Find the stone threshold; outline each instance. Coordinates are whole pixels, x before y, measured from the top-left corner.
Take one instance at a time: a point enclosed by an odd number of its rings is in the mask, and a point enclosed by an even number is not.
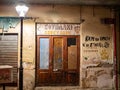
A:
[[[57,87],[51,86],[48,86],[44,87],[35,87],[35,90],[116,90],[112,88],[113,89],[109,88],[81,88],[78,86],[55,86]]]

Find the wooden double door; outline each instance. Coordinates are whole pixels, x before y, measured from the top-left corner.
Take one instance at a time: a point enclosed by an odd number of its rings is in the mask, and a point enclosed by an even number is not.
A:
[[[41,86],[50,86],[55,85],[59,86],[64,85],[79,85],[79,75],[80,51],[80,37],[78,36],[37,36],[37,49],[36,47],[37,54],[36,71],[36,85]]]

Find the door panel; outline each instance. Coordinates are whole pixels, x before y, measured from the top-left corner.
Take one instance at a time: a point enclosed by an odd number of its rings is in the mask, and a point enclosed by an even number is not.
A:
[[[79,36],[37,36],[37,75],[36,79],[37,81],[37,85],[49,86],[52,85],[78,85],[79,83],[79,59],[80,61],[79,54],[80,56],[79,49]]]
[[[39,73],[39,78],[37,79],[37,83],[42,86],[47,85],[49,85],[50,81],[50,73],[46,71],[42,71],[40,72]]]
[[[72,45],[68,47],[68,69],[77,69],[77,46],[76,45]]]
[[[79,79],[78,75],[80,75],[75,71],[68,71],[67,76],[67,84],[70,85],[76,85],[74,86],[79,85]]]
[[[63,79],[64,75],[63,77],[63,69],[64,71],[63,65],[64,67],[63,62],[63,57],[64,59],[63,54],[63,38],[61,37],[53,37],[53,62],[52,60],[53,64],[52,62],[53,67],[52,74],[51,72],[53,84],[62,84],[64,80]]]
[[[71,36],[67,37],[67,56],[66,54],[67,58],[67,61],[68,59],[67,64],[67,84],[72,85],[78,85],[79,83],[79,48],[80,50],[79,45],[79,36],[75,37],[77,36]]]
[[[50,81],[49,83],[50,79],[49,81],[50,77],[50,48],[49,50],[50,46],[50,38],[48,37],[37,37],[37,84],[40,85],[49,85]]]

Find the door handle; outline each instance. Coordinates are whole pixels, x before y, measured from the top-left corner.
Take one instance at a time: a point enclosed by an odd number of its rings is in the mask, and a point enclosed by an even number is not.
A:
[[[59,69],[53,69],[54,73],[55,72],[59,71]]]

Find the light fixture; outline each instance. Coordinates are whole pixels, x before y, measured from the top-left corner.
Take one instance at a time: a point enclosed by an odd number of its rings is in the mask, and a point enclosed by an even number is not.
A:
[[[23,21],[25,18],[25,16],[27,12],[29,9],[24,3],[19,3],[15,8],[16,10],[19,15],[21,23],[20,26],[20,61],[19,74],[19,90],[23,90],[23,64],[22,66],[23,60],[22,61],[23,56],[23,50],[22,52],[23,48]]]
[[[29,7],[28,7],[23,3],[19,3],[15,8],[20,17],[25,17],[25,16],[29,9]]]

